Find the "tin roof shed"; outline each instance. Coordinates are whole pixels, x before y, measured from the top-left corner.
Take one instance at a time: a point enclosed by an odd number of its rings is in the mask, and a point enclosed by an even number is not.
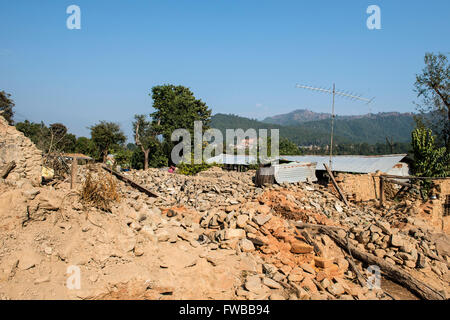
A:
[[[368,156],[352,155],[332,156],[332,165],[331,170],[339,172],[362,173],[374,173],[379,170],[380,171],[386,173],[396,166],[401,160],[407,156],[406,154],[397,154],[393,155]],[[329,165],[329,156],[280,156],[280,159],[284,159],[290,161],[312,163],[317,162],[316,170],[324,170],[324,164]]]

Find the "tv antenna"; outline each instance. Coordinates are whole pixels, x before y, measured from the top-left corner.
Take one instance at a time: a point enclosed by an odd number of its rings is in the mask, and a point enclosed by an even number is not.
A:
[[[296,87],[297,88],[305,89],[325,93],[332,94],[332,118],[331,125],[330,148],[330,158],[329,162],[330,170],[332,170],[332,166],[333,144],[334,123],[335,115],[335,96],[339,96],[347,98],[354,101],[359,101],[366,102],[366,104],[370,104],[375,98],[370,98],[372,99],[365,98],[360,95],[349,92],[340,91],[336,91],[334,82],[332,89],[327,89],[297,84]]]

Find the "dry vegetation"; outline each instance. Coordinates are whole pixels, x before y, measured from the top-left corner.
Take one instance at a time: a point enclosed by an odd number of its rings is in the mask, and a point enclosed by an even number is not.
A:
[[[120,201],[120,197],[118,189],[117,181],[111,174],[98,172],[93,174],[91,170],[87,170],[86,177],[81,190],[80,197],[81,201],[86,205],[92,206],[99,209],[110,212],[112,203]]]

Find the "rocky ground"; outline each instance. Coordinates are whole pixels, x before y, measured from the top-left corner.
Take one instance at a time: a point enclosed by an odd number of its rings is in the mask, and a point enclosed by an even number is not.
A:
[[[380,289],[372,290],[358,282],[357,274],[349,265],[348,255],[327,235],[316,228],[297,229],[295,222],[338,227],[338,234],[360,250],[370,253],[403,270],[447,296],[449,289],[449,237],[430,226],[402,204],[392,203],[382,210],[374,203],[344,205],[326,187],[316,184],[275,185],[257,189],[252,182],[254,171],[243,173],[223,171],[219,168],[213,168],[194,177],[189,177],[156,169],[127,172],[127,176],[158,194],[158,198],[151,198],[117,179],[121,200],[113,204],[109,213],[80,202],[80,191],[88,168],[80,167],[77,187],[71,191],[68,181],[37,187],[22,182],[19,186],[6,181],[0,182],[0,298],[5,299],[344,299],[351,300],[417,298],[403,288],[393,290],[383,278]],[[71,265],[80,269],[80,287],[72,288],[68,283],[72,275]],[[352,258],[363,277],[368,278],[367,266]],[[98,175],[104,174],[100,166],[90,169]]]

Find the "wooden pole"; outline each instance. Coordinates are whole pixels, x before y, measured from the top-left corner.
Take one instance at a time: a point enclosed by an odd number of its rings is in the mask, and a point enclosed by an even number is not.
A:
[[[71,171],[71,180],[70,187],[72,190],[75,186],[77,178],[77,171],[78,163],[76,158],[74,157],[72,162]]]
[[[380,207],[383,207],[384,205],[384,197],[385,199],[384,190],[384,177],[382,176],[380,176]]]
[[[337,190],[345,204],[348,206],[349,206],[349,204],[345,196],[338,185],[335,179],[333,174],[328,166],[324,163],[324,166],[328,173],[333,183],[333,184]]]

